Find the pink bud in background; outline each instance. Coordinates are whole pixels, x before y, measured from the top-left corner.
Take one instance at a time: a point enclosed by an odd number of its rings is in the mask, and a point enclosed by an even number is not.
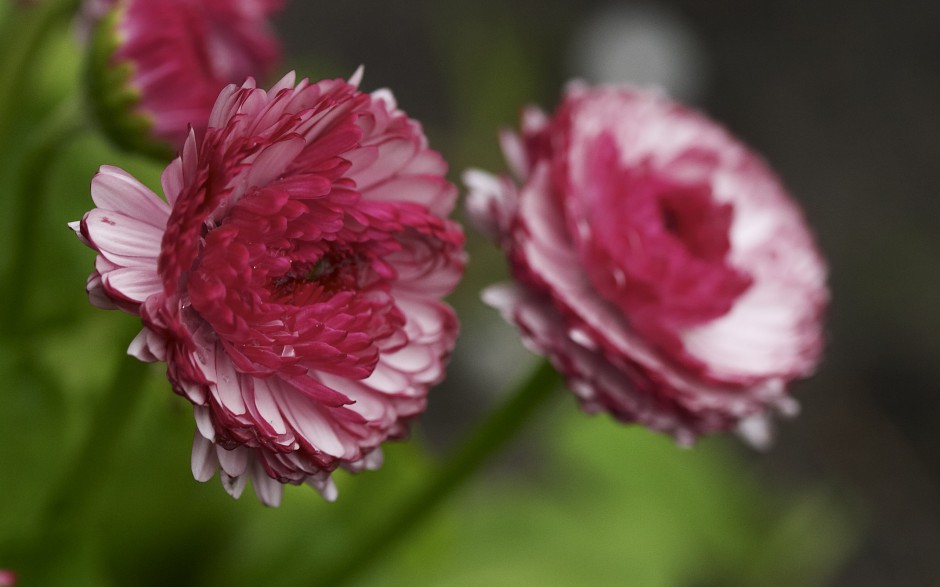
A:
[[[94,27],[93,48],[89,78],[92,100],[101,125],[111,138],[122,146],[144,150],[153,143],[175,152],[182,146],[191,125],[201,137],[216,98],[223,87],[231,83],[241,83],[248,77],[264,78],[279,61],[280,47],[267,18],[283,4],[278,0],[87,0],[83,10],[86,21]]]
[[[623,422],[637,422],[689,444],[699,435],[737,429],[757,445],[769,442],[768,414],[796,412],[797,405],[787,392],[792,381],[812,374],[823,348],[822,315],[827,302],[826,268],[798,207],[762,160],[715,123],[655,92],[623,87],[571,86],[556,113],[550,117],[531,107],[524,113],[521,136],[503,134],[503,149],[517,180],[470,170],[465,177],[470,190],[467,207],[475,221],[506,253],[515,282],[487,289],[483,298],[518,326],[528,347],[549,357],[589,412],[607,411]]]
[[[14,587],[17,582],[17,577],[15,573],[9,570],[0,569],[0,587]]]
[[[99,253],[88,287],[93,304],[139,314],[145,326],[128,351],[143,361],[166,361],[173,389],[193,403],[197,427],[192,456],[193,476],[205,482],[219,469],[226,489],[237,498],[249,477],[262,502],[279,504],[283,483],[309,483],[330,499],[336,496],[330,473],[339,466],[355,471],[380,465],[380,443],[405,436],[409,420],[424,410],[429,387],[443,379],[445,363],[454,345],[458,326],[454,311],[441,300],[461,278],[465,259],[461,227],[446,218],[455,205],[456,188],[444,179],[446,161],[428,146],[420,125],[398,109],[390,91],[358,92],[355,81],[295,82],[292,73],[266,92],[250,82],[221,91],[201,142],[191,133],[181,153],[162,174],[163,200],[119,168],[103,167],[91,184],[96,208],[73,226],[85,242]]]

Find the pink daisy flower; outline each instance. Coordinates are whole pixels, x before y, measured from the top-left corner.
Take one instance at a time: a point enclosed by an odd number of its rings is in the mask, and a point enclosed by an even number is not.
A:
[[[97,35],[96,67],[92,68],[92,92],[102,125],[120,142],[138,140],[140,122],[128,121],[128,117],[142,118],[148,134],[176,150],[184,143],[191,124],[201,137],[216,98],[223,87],[231,83],[241,83],[248,77],[266,76],[279,59],[280,47],[266,18],[281,7],[281,0],[88,0],[84,8],[85,20],[101,22]],[[126,79],[114,80],[123,72],[126,67]]]
[[[768,413],[794,413],[797,405],[787,392],[792,381],[812,374],[823,347],[821,318],[828,299],[825,266],[801,213],[765,162],[716,124],[654,92],[622,87],[593,88],[572,84],[557,112],[550,118],[532,107],[524,113],[521,137],[505,132],[502,147],[519,182],[473,170],[466,174],[470,215],[505,250],[516,283],[487,289],[483,298],[519,327],[529,348],[548,356],[588,411],[607,411],[619,420],[638,423],[671,434],[686,445],[699,435],[737,428],[757,445],[769,441]]]
[[[424,410],[429,387],[443,379],[446,360],[453,347],[458,327],[453,310],[440,300],[461,278],[465,259],[462,229],[446,218],[455,204],[456,188],[445,180],[446,162],[428,146],[419,124],[401,112],[387,89],[368,94],[357,91],[358,80],[299,81],[291,73],[267,92],[249,82],[222,90],[200,143],[191,132],[181,152],[161,176],[165,201],[122,170],[104,166],[92,181],[92,197],[97,207],[72,226],[87,245],[99,252],[87,287],[93,305],[139,314],[145,326],[128,351],[142,361],[165,361],[172,388],[193,403],[197,427],[192,455],[193,475],[205,482],[219,469],[226,490],[237,498],[249,477],[264,504],[278,505],[284,483],[309,483],[331,500],[336,493],[329,474],[339,466],[355,471],[380,465],[382,441],[404,437],[409,420]]]

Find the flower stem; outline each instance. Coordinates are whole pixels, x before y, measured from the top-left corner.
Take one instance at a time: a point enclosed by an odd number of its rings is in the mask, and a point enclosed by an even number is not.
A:
[[[88,430],[73,456],[68,462],[45,506],[37,539],[29,545],[30,557],[40,576],[43,571],[42,560],[48,561],[48,552],[55,552],[57,557],[70,558],[82,550],[84,542],[96,535],[95,523],[102,506],[101,490],[114,482],[113,471],[121,446],[121,441],[129,432],[135,412],[146,395],[143,384],[150,366],[128,356],[123,345],[110,385],[100,395],[87,416]],[[59,582],[49,579],[50,584]]]
[[[13,190],[16,219],[12,227],[12,237],[10,249],[11,263],[5,282],[8,288],[4,302],[6,333],[15,337],[24,335],[25,320],[29,317],[24,306],[32,291],[35,254],[41,249],[38,224],[42,214],[43,197],[47,188],[50,163],[58,153],[83,126],[79,104],[73,100],[67,100],[55,111],[35,133],[26,146],[22,161],[13,178]]]
[[[118,440],[123,434],[139,401],[145,394],[141,388],[149,365],[127,355],[126,350],[122,345],[115,374],[107,390],[97,399],[97,403],[89,419],[90,429],[81,447],[70,462],[57,491],[49,502],[47,525],[61,525],[63,520],[67,520],[69,511],[74,513],[76,505],[83,502],[85,494],[96,487],[94,480],[109,482],[105,470],[114,456],[115,450],[120,444]]]
[[[358,576],[380,560],[398,543],[403,541],[414,531],[449,497],[480,469],[487,461],[512,440],[536,411],[546,403],[560,383],[560,378],[548,361],[542,360],[526,379],[521,382],[503,405],[499,406],[467,439],[432,477],[429,482],[399,504],[395,505],[391,513],[359,541],[339,563],[318,576],[316,584],[334,586],[349,584]]]
[[[18,93],[24,93],[25,79],[31,70],[30,65],[43,43],[47,34],[61,21],[73,14],[79,7],[81,0],[46,0],[40,6],[11,11],[7,16],[3,27],[4,39],[8,39],[3,48],[3,66],[0,70],[0,149],[4,153],[8,151],[9,139],[8,134],[10,125],[17,110],[13,105]]]

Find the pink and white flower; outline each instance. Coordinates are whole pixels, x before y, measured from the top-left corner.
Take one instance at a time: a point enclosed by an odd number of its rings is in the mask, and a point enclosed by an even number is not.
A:
[[[171,144],[175,151],[185,140],[191,124],[201,135],[216,98],[224,86],[231,83],[241,83],[248,77],[265,77],[279,60],[280,46],[267,20],[272,13],[281,8],[282,0],[87,0],[84,10],[85,19],[92,22],[101,21],[107,28],[97,34],[116,37],[105,42],[108,54],[101,56],[106,62],[104,68],[115,68],[125,64],[130,67],[129,88],[135,97],[134,112],[150,124],[149,132],[158,140]],[[95,95],[95,101],[106,129],[114,126],[114,117],[126,114],[113,112],[115,99]],[[97,85],[107,86],[115,80],[93,69],[92,74],[106,77]],[[98,93],[114,92],[119,89],[102,87]],[[113,10],[113,20],[106,17]]]
[[[519,328],[528,347],[549,357],[589,412],[606,411],[623,422],[637,422],[689,444],[699,435],[736,428],[757,445],[769,441],[768,415],[773,412],[794,413],[797,405],[787,392],[792,381],[812,374],[823,347],[821,317],[827,302],[826,269],[801,213],[765,162],[716,124],[655,92],[630,88],[571,86],[557,112],[551,118],[532,107],[524,112],[521,136],[502,134],[503,150],[518,181],[473,170],[464,177],[470,189],[467,208],[482,230],[498,242],[507,255],[515,283],[488,288],[483,298]]]
[[[440,300],[461,279],[465,258],[461,227],[446,218],[455,204],[456,188],[445,180],[446,161],[428,146],[420,125],[398,109],[390,91],[359,92],[357,80],[299,81],[291,73],[266,92],[251,81],[222,90],[201,143],[191,133],[180,154],[164,171],[161,183],[166,202],[121,169],[104,166],[92,181],[92,197],[97,207],[72,225],[84,242],[99,253],[87,287],[93,305],[139,314],[145,326],[128,351],[142,361],[165,361],[172,388],[193,403],[197,427],[192,456],[193,475],[207,481],[219,467],[225,488],[237,498],[249,477],[262,502],[279,504],[283,483],[309,483],[331,500],[336,494],[329,474],[339,466],[355,471],[380,465],[382,441],[404,437],[408,421],[424,410],[429,387],[440,381],[459,326],[453,310]]]

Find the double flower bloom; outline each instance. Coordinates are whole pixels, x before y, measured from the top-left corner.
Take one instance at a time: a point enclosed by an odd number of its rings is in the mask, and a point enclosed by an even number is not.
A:
[[[148,99],[148,82],[171,66],[154,57],[147,19],[134,17],[153,1],[119,3],[117,25],[123,36],[110,64],[131,63],[130,81],[141,97],[128,114],[153,122],[148,139],[182,146],[162,176],[163,199],[118,168],[103,167],[91,184],[95,208],[72,228],[99,254],[87,287],[93,304],[139,314],[144,326],[129,351],[143,361],[165,361],[173,389],[193,403],[197,427],[192,458],[194,477],[207,481],[218,469],[226,490],[238,497],[249,477],[262,502],[276,505],[284,483],[309,483],[330,499],[336,494],[329,474],[339,466],[354,471],[379,465],[381,442],[406,435],[408,421],[424,410],[428,388],[441,381],[457,335],[457,316],[441,299],[458,284],[465,260],[462,229],[450,220],[457,189],[445,179],[446,163],[385,89],[369,94],[358,91],[358,80],[297,81],[291,73],[267,91],[242,81],[249,69],[273,58],[268,43],[244,43],[270,2],[250,18],[220,0],[199,6],[181,1],[187,24],[171,30],[200,57],[173,65],[190,69],[184,78],[214,84],[217,98],[179,134],[180,108],[164,109],[174,86],[161,85],[161,100]],[[503,134],[503,147],[516,179],[469,171],[468,207],[474,220],[507,254],[515,283],[488,289],[484,298],[518,326],[528,347],[549,357],[588,411],[604,411],[691,442],[697,435],[738,429],[757,443],[767,439],[769,414],[796,409],[787,392],[791,381],[811,374],[822,348],[821,316],[827,301],[825,268],[798,210],[761,160],[709,120],[653,93],[628,89],[573,86],[553,117],[527,109],[521,135]],[[213,19],[241,19],[224,28],[212,27]],[[240,31],[234,36],[212,34],[219,30]]]

